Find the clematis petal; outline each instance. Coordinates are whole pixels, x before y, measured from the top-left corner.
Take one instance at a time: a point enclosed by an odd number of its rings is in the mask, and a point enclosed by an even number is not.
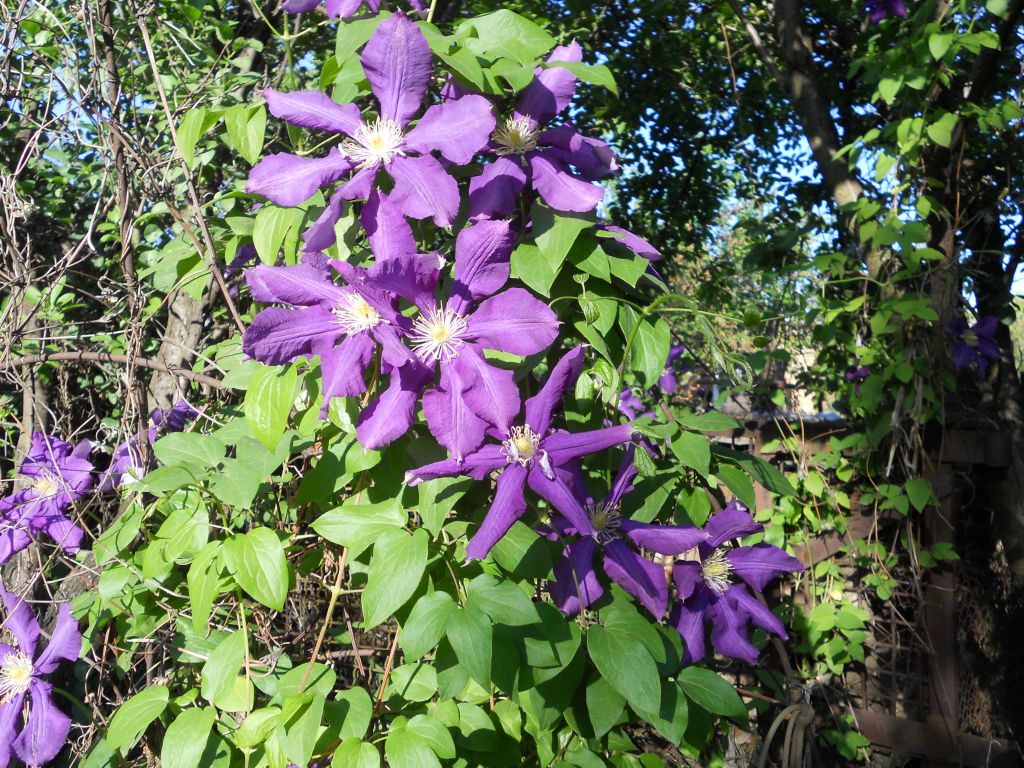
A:
[[[367,273],[368,282],[379,289],[396,295],[407,300],[418,307],[432,305],[435,300],[439,271],[432,260],[414,252],[403,257],[376,263]]]
[[[492,472],[499,470],[508,464],[507,458],[502,451],[502,446],[495,444],[485,444],[477,451],[465,457],[462,462],[451,459],[446,459],[411,470],[406,473],[406,482],[411,486],[442,477],[468,476],[481,480]]]
[[[409,363],[414,364],[417,360],[407,346],[402,343],[402,336],[392,324],[375,326],[370,332],[373,337],[381,347],[381,353],[382,361],[388,365],[395,367],[401,367]]]
[[[516,110],[516,116],[529,116],[542,125],[565,109],[572,100],[576,89],[576,76],[564,67],[551,67],[537,70],[535,78],[522,92]],[[582,60],[582,47],[574,41],[568,46],[557,46],[548,57],[547,62],[578,62]]]
[[[381,116],[405,126],[420,107],[432,75],[431,52],[426,38],[416,25],[399,11],[379,25],[365,47],[361,56],[361,62],[372,90],[379,102]]]
[[[370,166],[372,167],[363,168],[358,171],[347,181],[337,189],[337,193],[346,200],[355,200],[366,199],[371,193],[373,189],[373,184],[378,174],[379,166]]]
[[[722,654],[731,658],[742,660],[751,665],[756,665],[758,657],[758,649],[749,641],[749,616],[744,612],[737,611],[727,599],[718,598],[710,608],[708,612],[712,622],[711,641],[715,649]]]
[[[22,712],[24,700],[24,694],[17,694],[9,700],[0,704],[0,766],[8,766],[10,762],[13,743],[17,735],[17,730]]]
[[[510,258],[515,238],[509,221],[502,220],[484,220],[462,229],[456,239],[455,262],[455,281],[448,306],[454,311],[464,313],[471,302],[492,295],[502,288],[508,280],[510,272]]]
[[[437,388],[427,391],[423,397],[423,411],[429,429],[440,444],[447,449],[456,460],[460,461],[481,446],[484,440],[487,423],[472,411],[465,398],[465,392],[467,385],[463,380],[458,369],[454,365],[444,364],[441,368],[442,372],[440,384]]]
[[[34,677],[30,686],[30,705],[23,730],[13,744],[15,753],[27,766],[42,766],[54,759],[66,743],[72,720],[57,707],[53,699],[51,684]]]
[[[621,540],[613,540],[604,545],[605,556],[604,563],[606,574],[633,596],[659,621],[667,609],[668,593],[664,568],[640,556]]]
[[[548,347],[558,334],[559,323],[555,314],[545,303],[535,298],[525,289],[514,287],[483,301],[468,319],[469,332],[484,347],[521,355],[535,354]]]
[[[685,646],[682,661],[687,665],[701,661],[706,655],[706,637],[705,624],[708,608],[708,600],[706,595],[702,594],[693,599],[675,605],[669,619],[669,623],[674,627],[683,639]]]
[[[260,265],[247,270],[245,276],[254,300],[266,303],[280,303],[304,307],[324,305],[328,310],[344,298],[345,292],[338,286],[331,282],[329,274],[324,270],[313,267],[307,264],[298,264],[289,266],[274,266]]]
[[[0,586],[0,598],[4,605],[6,614],[0,627],[9,631],[14,637],[19,650],[31,658],[35,658],[35,651],[40,631],[38,624],[29,606],[23,599]]]
[[[594,552],[597,543],[592,538],[584,538],[570,543],[565,547],[562,558],[554,567],[554,580],[548,583],[549,592],[555,605],[568,616],[574,616],[600,598],[604,591],[593,566]]]
[[[369,195],[361,213],[361,220],[377,262],[387,261],[416,254],[418,249],[412,230],[398,206],[379,190],[375,189]]]
[[[344,334],[344,330],[333,315],[319,307],[313,307],[295,310],[278,307],[272,307],[259,312],[243,335],[243,351],[251,357],[269,365],[278,365],[290,361],[299,356],[312,354],[314,346],[336,340]]]
[[[731,601],[736,609],[746,613],[753,624],[768,632],[776,635],[784,639],[788,637],[783,624],[780,619],[776,616],[763,604],[748,592],[746,588],[740,585],[731,585],[724,595],[724,599]]]
[[[389,387],[375,399],[361,413],[357,425],[357,437],[361,445],[368,450],[374,450],[392,442],[406,433],[415,419],[420,393],[427,382],[433,375],[433,371],[425,366],[413,363],[391,370]]]
[[[456,100],[434,105],[428,108],[416,126],[406,135],[405,146],[421,154],[437,151],[447,160],[457,165],[467,165],[475,155],[485,149],[495,128],[495,120],[490,102],[481,95],[468,95]]]
[[[481,525],[467,547],[467,559],[484,559],[491,549],[508,531],[526,510],[524,491],[527,469],[515,463],[507,466],[496,481],[494,499]]]
[[[247,193],[262,195],[280,206],[297,206],[309,199],[316,191],[338,179],[353,167],[351,162],[335,147],[325,158],[308,158],[286,153],[276,153],[263,158],[250,172],[246,186]]]
[[[686,601],[698,592],[707,589],[704,581],[700,564],[694,561],[678,561],[673,564],[672,575],[679,599]]]
[[[28,547],[32,543],[32,538],[24,528],[2,521],[0,532],[0,565],[6,564],[14,555]]]
[[[648,242],[642,238],[620,227],[607,225],[599,228],[617,236],[613,238],[607,238],[605,242],[626,248],[651,261],[656,261],[662,259],[662,254]]]
[[[320,0],[284,0],[281,5],[282,10],[295,14],[308,12],[313,10],[320,4]]]
[[[545,500],[569,523],[576,534],[583,536],[593,536],[596,532],[583,505],[580,496],[566,483],[565,479],[557,474],[552,478],[548,477],[534,465],[528,475],[528,483],[531,489]]]
[[[530,157],[530,165],[532,173],[532,183],[544,202],[556,210],[566,212],[588,212],[594,209],[604,198],[605,191],[603,187],[576,178],[559,162],[549,157],[543,152],[535,152]]]
[[[463,397],[469,408],[479,417],[502,433],[507,434],[513,420],[520,410],[519,391],[512,371],[497,368],[487,363],[476,345],[471,344],[464,347],[457,358],[448,367],[455,366],[465,386]]]
[[[303,245],[303,252],[308,254],[322,252],[326,250],[336,242],[335,226],[344,214],[346,199],[341,189],[334,192],[329,198],[326,206],[316,221],[302,233]]]
[[[352,16],[358,11],[364,0],[326,0],[325,9],[329,18],[337,18],[346,19]],[[379,0],[365,0],[365,4],[370,12],[377,13],[379,9],[380,4]]]
[[[632,437],[633,429],[631,425],[618,426],[577,433],[557,431],[541,440],[541,446],[548,454],[552,465],[557,467],[582,456],[598,452],[629,441]]]
[[[48,674],[54,671],[61,661],[75,661],[80,657],[81,651],[82,637],[77,620],[72,616],[70,603],[64,603],[59,606],[55,627],[48,644],[35,661],[34,670],[36,674]]]
[[[721,546],[724,542],[746,536],[763,530],[763,526],[753,520],[747,507],[741,502],[736,499],[732,499],[721,512],[711,516],[705,526],[708,535],[707,546],[714,548]]]
[[[620,463],[612,486],[606,498],[606,503],[610,506],[618,505],[626,494],[633,490],[632,480],[636,477],[637,471],[634,461],[635,445],[631,444],[626,446],[623,458]]]
[[[515,211],[518,197],[526,184],[526,173],[519,163],[507,157],[498,157],[495,161],[485,166],[480,174],[469,180],[469,214],[471,218],[488,217],[498,217],[510,215]]]
[[[666,555],[680,555],[690,550],[706,539],[706,533],[695,526],[660,525],[642,523],[624,518],[621,522],[621,530],[636,544],[647,549]]]
[[[342,105],[335,102],[324,92],[312,90],[285,93],[269,87],[262,91],[270,113],[290,124],[310,129],[333,132],[351,135],[363,122],[358,106],[350,103]]]
[[[769,582],[782,574],[803,571],[803,565],[798,559],[788,554],[779,548],[765,543],[761,543],[748,547],[735,547],[726,553],[734,572],[755,589],[762,592]]]
[[[554,413],[560,409],[565,394],[573,387],[581,372],[583,360],[583,346],[578,346],[568,352],[552,367],[544,384],[538,393],[525,402],[525,420],[535,434],[544,435],[550,427]]]
[[[316,351],[320,352],[321,360],[323,404],[322,414],[326,414],[331,400],[335,397],[349,397],[361,394],[366,391],[365,373],[373,358],[374,344],[369,334],[364,331],[346,337],[336,346],[332,344],[318,345]]]
[[[84,530],[65,516],[56,516],[48,520],[45,528],[47,535],[51,538],[69,555],[74,555],[79,549],[84,536]]]
[[[438,227],[449,227],[458,214],[461,200],[457,183],[431,154],[414,157],[395,156],[386,168],[395,182],[391,199],[405,215],[417,219],[431,218]]]

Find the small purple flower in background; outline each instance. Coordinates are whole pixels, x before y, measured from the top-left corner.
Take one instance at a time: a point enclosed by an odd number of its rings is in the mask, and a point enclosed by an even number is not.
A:
[[[894,16],[904,18],[907,16],[907,9],[904,0],[865,0],[865,9],[869,14],[871,22],[878,23],[890,16]]]
[[[138,433],[115,448],[108,469],[101,475],[97,490],[104,493],[112,492],[124,485],[140,478],[148,470],[143,464],[143,439],[150,444],[156,441],[159,432],[169,433],[183,431],[188,423],[199,415],[199,411],[182,399],[170,409],[156,409],[149,415],[153,425],[144,433]]]
[[[642,416],[653,417],[655,412],[631,389],[624,389],[620,394],[618,406],[619,411],[632,420]],[[678,385],[675,372],[675,363],[686,349],[686,345],[674,345],[670,349],[665,368],[658,381],[658,386],[664,394],[669,395],[674,394]],[[653,395],[653,390],[649,392],[642,392],[643,395]],[[683,370],[689,370],[688,366],[683,366]]]
[[[979,377],[985,378],[990,362],[1000,359],[1000,350],[995,338],[999,325],[999,319],[991,316],[980,317],[974,325],[970,326],[966,318],[959,318],[949,323],[946,330],[956,341],[952,351],[952,359],[954,367],[957,371],[973,367],[977,370]]]
[[[567,212],[585,212],[593,210],[604,197],[604,189],[593,182],[618,170],[618,164],[606,142],[581,136],[571,124],[562,124],[544,130],[543,126],[566,109],[575,94],[576,78],[568,69],[557,67],[537,68],[534,80],[523,90],[513,115],[505,119],[494,133],[490,146],[497,159],[470,181],[470,216],[507,216],[515,211],[518,197],[528,180],[544,202],[555,210]],[[574,41],[570,46],[555,47],[547,62],[577,62],[582,60],[582,48]]]
[[[844,375],[844,379],[848,382],[854,383],[855,394],[859,395],[861,383],[871,375],[871,368],[865,365],[853,367],[847,370]]]
[[[481,95],[471,95],[429,107],[412,130],[404,129],[419,110],[433,74],[432,57],[428,42],[417,26],[400,12],[379,25],[361,55],[361,63],[380,106],[379,116],[371,122],[365,122],[356,104],[339,105],[321,91],[282,93],[269,88],[264,93],[270,112],[295,126],[344,134],[349,138],[320,160],[281,152],[264,158],[251,170],[246,191],[261,194],[280,206],[299,206],[317,191],[355,169],[355,173],[334,194],[320,220],[313,226],[320,230],[330,229],[340,216],[342,201],[368,197],[379,171],[385,168],[395,184],[390,198],[405,215],[418,219],[431,217],[438,226],[449,227],[459,212],[460,196],[457,182],[431,153],[436,151],[452,164],[465,165],[486,145],[495,123],[490,103]]]
[[[368,12],[374,14],[378,13],[381,5],[381,0],[285,0],[281,6],[282,10],[292,13],[303,13],[311,11],[324,2],[326,14],[329,18],[347,19],[354,16],[364,4]],[[424,11],[424,6],[421,0],[410,0],[410,6],[416,11]]]
[[[661,619],[667,608],[668,592],[664,567],[649,560],[634,550],[631,544],[665,555],[676,556],[685,553],[706,539],[708,534],[693,526],[660,525],[641,523],[622,516],[619,509],[622,497],[632,490],[632,482],[637,473],[633,463],[634,446],[629,446],[612,487],[604,500],[596,502],[587,493],[579,467],[575,466],[568,472],[558,472],[553,479],[538,477],[532,485],[566,521],[552,519],[553,529],[562,537],[572,538],[564,547],[563,558],[554,567],[555,580],[548,586],[555,604],[568,615],[574,615],[600,597],[604,591],[593,567],[598,546],[602,550],[605,573],[639,601],[657,619]]]
[[[490,365],[483,356],[486,348],[522,356],[544,351],[558,335],[558,320],[552,309],[520,287],[502,290],[510,275],[509,259],[515,240],[509,221],[484,220],[461,230],[456,239],[453,283],[449,300],[440,302],[431,291],[409,296],[420,312],[410,325],[402,328],[420,364],[431,372],[440,369],[440,383],[423,396],[423,410],[428,427],[440,444],[459,460],[482,445],[488,426],[505,432],[521,406],[513,372]],[[338,264],[338,268],[351,284],[373,286],[379,281],[349,265]]]
[[[698,545],[699,560],[677,560],[672,569],[678,600],[670,619],[685,641],[684,663],[700,661],[706,655],[705,638],[705,621],[712,622],[711,640],[715,649],[726,656],[755,664],[759,653],[748,637],[750,623],[786,640],[787,636],[783,623],[749,591],[747,585],[760,593],[771,580],[783,574],[803,571],[803,566],[798,560],[777,547],[763,543],[747,546],[725,546],[728,541],[762,531],[764,527],[754,521],[745,505],[734,498],[723,510],[710,518],[705,527],[708,539]],[[737,575],[745,584],[734,582]]]
[[[0,564],[8,562],[14,554],[28,546],[33,536],[44,532],[63,548],[71,556],[78,551],[84,534],[82,529],[66,516],[75,501],[87,494],[94,485],[93,466],[88,459],[94,443],[86,440],[74,446],[60,439],[35,432],[28,453],[18,472],[29,479],[29,486],[0,500]]]
[[[632,389],[624,389],[620,394],[618,409],[621,413],[631,420],[634,420],[642,416],[654,416],[654,410],[647,408],[646,404],[634,393]]]
[[[37,654],[40,628],[27,603],[0,586],[0,595],[7,612],[2,625],[14,638],[15,646],[0,643],[0,766],[8,766],[12,752],[27,766],[41,766],[54,759],[64,745],[70,729],[71,719],[57,707],[53,698],[52,685],[42,678],[53,673],[62,661],[75,661],[80,657],[82,637],[76,620],[72,617],[70,604],[60,604],[54,630],[46,648]],[[25,709],[26,695],[31,705]]]
[[[565,394],[575,383],[582,369],[582,347],[577,347],[565,355],[550,371],[547,381],[536,395],[526,401],[523,424],[489,431],[501,441],[487,444],[461,461],[450,459],[423,466],[406,474],[410,487],[435,478],[467,475],[481,481],[492,472],[499,472],[493,502],[482,524],[467,547],[467,557],[481,560],[524,513],[526,506],[524,491],[527,484],[542,497],[550,485],[543,480],[554,478],[556,469],[582,456],[598,452],[631,440],[632,426],[623,425],[574,434],[551,428],[553,417]]]
[[[659,378],[658,385],[662,392],[668,395],[674,394],[677,391],[678,383],[676,378],[675,367],[676,362],[686,349],[686,345],[673,345],[670,349],[665,370]]]

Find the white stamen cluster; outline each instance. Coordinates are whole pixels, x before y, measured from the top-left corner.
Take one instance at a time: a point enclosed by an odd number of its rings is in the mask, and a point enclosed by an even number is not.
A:
[[[962,340],[965,345],[970,348],[974,348],[978,346],[979,340],[977,333],[971,329],[966,329],[962,335]]]
[[[24,653],[19,651],[9,654],[0,667],[0,703],[5,703],[28,690],[32,679],[33,671],[33,665],[31,659]]]
[[[387,321],[383,320],[377,310],[373,307],[360,295],[354,291],[346,293],[344,298],[331,310],[347,333],[352,334],[367,331]]]
[[[585,507],[591,523],[595,531],[594,537],[600,544],[606,544],[618,538],[621,521],[621,516],[616,505],[602,501]]]
[[[541,436],[533,432],[529,425],[511,427],[510,437],[502,443],[504,452],[509,462],[516,462],[525,467],[536,457]]]
[[[719,548],[701,562],[702,576],[708,588],[718,595],[722,595],[729,589],[733,567],[726,555],[727,549]]]
[[[387,164],[397,155],[403,155],[404,136],[401,126],[393,120],[378,118],[374,122],[361,124],[354,132],[351,138],[344,141],[341,146],[341,152],[347,157],[357,163],[360,168],[367,168]]]
[[[512,117],[506,119],[504,123],[493,134],[494,141],[500,145],[496,150],[497,155],[521,155],[536,148],[540,132],[531,119],[524,117]]]
[[[32,488],[37,491],[41,498],[47,498],[55,495],[59,492],[60,486],[58,479],[49,474],[44,474],[32,480],[31,484]]]
[[[465,317],[442,304],[417,318],[414,322],[410,336],[410,340],[416,354],[425,362],[442,360],[447,362],[457,357],[463,345],[468,326]]]

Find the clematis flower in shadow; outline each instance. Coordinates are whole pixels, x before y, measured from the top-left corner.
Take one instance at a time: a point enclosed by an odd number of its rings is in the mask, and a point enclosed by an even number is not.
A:
[[[665,370],[659,378],[658,385],[664,394],[673,394],[677,391],[678,383],[676,377],[676,363],[681,355],[686,351],[686,345],[671,345],[667,360]],[[683,369],[688,369],[685,365]]]
[[[679,560],[672,566],[678,599],[670,619],[685,641],[684,663],[699,661],[706,655],[705,622],[712,623],[711,641],[715,649],[726,656],[756,664],[759,652],[749,639],[750,623],[786,640],[787,635],[781,621],[749,591],[748,587],[760,592],[773,579],[783,574],[803,571],[803,566],[798,560],[777,547],[763,543],[747,546],[727,547],[727,542],[764,530],[763,526],[754,521],[745,505],[734,499],[720,512],[711,517],[705,527],[707,540],[698,545],[699,560]]]
[[[76,620],[72,617],[70,604],[60,604],[54,630],[45,649],[38,651],[40,628],[27,603],[0,586],[0,596],[7,612],[2,625],[14,638],[15,646],[0,643],[0,766],[7,766],[13,754],[27,766],[41,766],[54,759],[64,745],[70,729],[71,719],[55,705],[51,684],[43,678],[55,672],[61,661],[76,661],[80,656],[82,638]],[[29,707],[25,707],[25,697],[29,697]]]
[[[844,373],[844,379],[848,382],[854,383],[855,394],[860,395],[860,386],[871,374],[871,367],[865,365],[861,366],[853,366]]]
[[[567,68],[555,67],[536,69],[535,78],[522,92],[516,110],[496,129],[491,142],[491,151],[498,157],[470,182],[470,215],[474,217],[510,215],[516,208],[518,197],[528,182],[546,204],[556,210],[566,212],[585,212],[593,210],[604,197],[604,189],[593,182],[618,170],[618,163],[606,142],[580,135],[569,123],[543,127],[566,109],[575,94],[576,78]],[[547,62],[578,62],[582,60],[582,48],[574,41],[570,46],[556,46]],[[607,228],[626,236],[630,234],[616,228]]]
[[[365,447],[378,447],[406,432],[413,418],[415,402],[430,373],[402,342],[403,335],[412,332],[414,323],[400,313],[399,299],[420,304],[435,292],[440,263],[437,254],[418,254],[412,232],[402,215],[386,196],[374,191],[363,211],[363,221],[376,262],[370,269],[361,269],[344,262],[332,261],[329,268],[313,261],[285,267],[260,266],[247,271],[246,277],[255,300],[282,305],[261,310],[243,336],[243,352],[255,359],[274,366],[304,356],[321,355],[323,414],[327,413],[332,397],[357,396],[367,392],[366,375],[379,347],[382,373],[391,374],[390,387],[361,415],[358,436]],[[331,268],[349,282],[342,286],[331,280]]]
[[[986,376],[990,362],[1000,359],[1000,350],[995,338],[999,323],[998,318],[989,316],[980,318],[973,326],[969,325],[967,319],[960,318],[949,323],[946,330],[956,341],[952,351],[952,359],[954,367],[957,371],[974,367],[981,378]]]
[[[97,490],[104,493],[113,492],[128,482],[132,482],[142,476],[148,469],[144,464],[143,439],[150,444],[156,441],[159,433],[181,432],[190,421],[199,415],[199,411],[183,400],[181,400],[169,409],[156,409],[149,415],[153,425],[144,433],[138,433],[116,447],[107,470],[101,475]]]
[[[629,446],[611,489],[603,500],[596,502],[587,493],[578,465],[567,471],[556,472],[554,478],[538,477],[531,485],[565,520],[552,519],[554,538],[570,539],[565,545],[562,558],[554,567],[555,580],[549,584],[549,591],[556,605],[567,615],[574,615],[600,597],[604,591],[593,565],[599,548],[603,554],[604,573],[637,599],[656,619],[661,619],[667,608],[668,592],[665,568],[649,560],[633,547],[638,547],[665,555],[676,556],[689,551],[707,538],[707,533],[693,526],[656,525],[634,521],[620,514],[621,499],[633,489],[632,482],[637,473],[633,463],[634,446]]]
[[[865,10],[868,12],[871,23],[878,23],[890,16],[905,18],[907,15],[907,9],[904,0],[865,0]]]
[[[423,395],[423,412],[431,433],[458,461],[482,445],[488,426],[506,432],[519,409],[519,396],[513,372],[491,366],[484,357],[485,348],[520,355],[531,355],[546,349],[557,336],[558,320],[551,308],[517,286],[500,292],[510,276],[509,260],[515,237],[507,220],[484,220],[461,230],[456,239],[453,283],[448,301],[438,300],[433,292],[422,291],[410,298],[420,312],[409,328],[403,328],[418,361],[430,371],[440,370],[439,384]],[[380,283],[371,275],[345,264],[337,267],[352,285],[371,287]]]
[[[325,7],[326,15],[330,18],[347,19],[355,15],[364,5],[368,13],[375,14],[379,12],[382,0],[285,0],[281,6],[282,10],[292,13],[303,13],[311,11],[323,3]],[[410,0],[410,6],[416,11],[424,11],[424,4],[419,0]]]
[[[323,237],[341,216],[343,200],[367,198],[381,169],[386,170],[394,184],[391,199],[403,214],[418,219],[431,218],[440,227],[449,227],[459,211],[460,197],[457,182],[431,153],[436,151],[451,164],[465,165],[485,147],[495,123],[490,104],[482,95],[469,95],[427,108],[414,128],[406,130],[410,121],[419,111],[433,73],[430,45],[417,25],[399,12],[380,24],[362,52],[361,62],[381,110],[373,121],[364,120],[356,104],[339,105],[320,91],[284,93],[269,88],[264,93],[270,112],[296,126],[344,134],[348,139],[320,159],[280,153],[263,158],[250,172],[246,191],[261,194],[280,206],[296,206],[307,200],[319,189],[355,171],[334,194],[314,229]]]
[[[489,431],[499,442],[486,444],[462,460],[450,459],[423,466],[406,473],[409,486],[440,477],[469,476],[481,481],[492,472],[498,472],[494,499],[482,524],[467,547],[467,557],[482,560],[526,510],[525,491],[527,484],[541,495],[549,486],[541,480],[555,478],[555,470],[582,456],[598,452],[631,440],[632,426],[623,425],[574,434],[552,428],[553,417],[567,391],[574,385],[582,369],[582,347],[577,347],[566,354],[552,369],[547,380],[536,396],[526,400],[522,424]]]
[[[70,555],[78,552],[83,536],[83,530],[68,518],[67,513],[73,503],[87,494],[94,485],[93,467],[88,458],[93,446],[92,441],[84,440],[74,447],[61,439],[35,432],[28,453],[18,472],[29,479],[29,486],[0,500],[0,564],[8,562],[14,554],[26,548],[34,536],[44,532],[57,543]]]

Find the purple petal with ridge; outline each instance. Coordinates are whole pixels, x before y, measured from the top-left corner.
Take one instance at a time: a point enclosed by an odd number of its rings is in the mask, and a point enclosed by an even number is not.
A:
[[[453,459],[446,459],[419,467],[406,473],[406,478],[409,485],[414,486],[426,481],[442,477],[469,476],[477,480],[481,480],[489,474],[506,466],[508,461],[502,450],[502,446],[495,444],[485,444],[477,451],[467,456],[460,462]]]
[[[322,390],[324,407],[329,408],[330,401],[335,397],[349,397],[359,395],[366,391],[365,372],[373,359],[374,344],[368,333],[362,332],[345,337],[337,346],[331,344],[318,345],[316,349],[321,357]]]
[[[561,515],[568,521],[575,533],[584,536],[593,536],[596,532],[583,505],[583,501],[577,493],[560,477],[549,478],[534,465],[528,475],[528,482],[532,490],[544,499]]]
[[[729,550],[726,554],[736,574],[758,591],[764,591],[765,586],[775,578],[784,574],[802,571],[804,566],[798,559],[788,554],[779,548],[769,544],[761,543],[748,547],[736,547]]]
[[[525,402],[525,421],[536,434],[544,435],[550,427],[554,413],[561,408],[564,396],[573,387],[581,372],[583,361],[583,346],[578,346],[568,352],[552,367],[544,384],[538,393]]]
[[[412,230],[399,208],[381,190],[373,190],[368,197],[361,214],[362,225],[367,234],[373,252],[378,263],[416,254],[418,249]]]
[[[461,200],[457,183],[447,172],[436,158],[429,154],[416,157],[395,156],[386,168],[395,182],[391,198],[404,214],[416,219],[432,218],[438,227],[449,227],[458,214]]]
[[[554,566],[554,580],[548,583],[549,592],[555,605],[568,616],[574,616],[600,598],[604,592],[593,566],[594,554],[596,543],[593,539],[585,538],[570,543],[565,547],[562,558]]]
[[[282,10],[291,13],[304,13],[314,10],[320,4],[320,0],[284,0],[281,5]]]
[[[434,105],[428,108],[416,126],[407,134],[405,142],[406,147],[422,154],[438,151],[445,159],[457,165],[467,165],[474,156],[485,149],[495,128],[495,120],[491,104],[485,97],[477,95],[469,95],[457,100]]]
[[[335,316],[320,307],[312,307],[295,310],[279,307],[270,307],[259,312],[243,335],[243,352],[253,358],[268,365],[279,365],[292,360],[299,356],[312,354],[315,345],[332,342],[344,335],[344,330]]]
[[[744,504],[736,499],[732,499],[721,512],[712,515],[706,524],[705,529],[708,534],[707,545],[712,548],[717,548],[727,541],[743,537],[763,530],[763,526],[755,521]]]
[[[9,766],[13,742],[17,735],[16,731],[22,713],[25,694],[16,694],[9,699],[0,704],[0,765]]]
[[[508,370],[497,368],[487,363],[476,345],[470,344],[464,347],[457,358],[447,365],[457,369],[465,387],[463,397],[469,408],[478,416],[503,434],[508,434],[511,423],[520,410],[519,390],[515,383],[514,373]]]
[[[700,563],[690,560],[685,561],[678,561],[673,564],[672,575],[679,599],[685,601],[701,590],[707,589],[703,577]]]
[[[462,314],[471,302],[494,294],[504,286],[510,276],[510,257],[515,239],[510,223],[504,220],[484,220],[462,229],[457,236],[455,254],[455,281],[448,307]]]
[[[506,157],[498,157],[491,163],[485,166],[480,174],[469,180],[469,214],[472,218],[485,217],[500,217],[512,214],[516,209],[517,200],[526,183],[526,172],[518,162]]]
[[[368,450],[374,450],[392,442],[406,433],[415,419],[420,394],[427,381],[432,377],[433,372],[424,366],[412,363],[392,370],[388,388],[369,404],[360,414],[357,426],[357,437],[361,445]]]
[[[557,431],[542,439],[541,446],[548,454],[552,465],[559,466],[582,456],[602,451],[608,448],[630,441],[634,430],[630,424],[617,426],[577,433]]]
[[[30,658],[34,658],[36,646],[40,632],[39,626],[28,604],[20,597],[0,586],[0,597],[6,610],[6,615],[0,625],[4,629],[8,630],[14,637],[19,650]]]
[[[627,519],[623,519],[621,523],[621,529],[633,542],[642,547],[664,555],[680,555],[694,548],[706,538],[705,532],[693,526],[659,525],[642,523]]]
[[[305,307],[324,304],[328,308],[332,307],[345,297],[344,290],[331,282],[329,274],[324,270],[305,264],[298,264],[289,266],[272,266],[262,265],[246,270],[245,276],[254,300],[266,303],[281,303]]]
[[[326,206],[316,221],[305,230],[302,234],[304,253],[312,253],[323,252],[336,242],[335,226],[344,213],[344,208],[346,199],[339,188],[329,198]]]
[[[507,466],[496,481],[494,499],[480,527],[472,538],[467,548],[467,559],[483,559],[526,510],[524,491],[527,470],[519,464],[515,463]]]
[[[263,92],[269,111],[275,116],[283,119],[290,124],[310,129],[333,132],[351,135],[363,122],[359,108],[354,104],[337,104],[325,93],[313,90],[284,93],[268,87]]]
[[[483,301],[468,319],[469,332],[484,347],[522,355],[530,355],[541,351],[548,347],[558,335],[559,323],[555,314],[545,303],[535,298],[525,289],[514,287]]]
[[[401,12],[397,12],[379,26],[366,45],[361,56],[361,62],[372,90],[380,104],[380,113],[383,118],[393,120],[404,127],[419,109],[432,75],[432,59],[428,42],[418,27]]]
[[[30,705],[23,729],[13,744],[14,752],[27,766],[42,766],[54,759],[66,743],[72,720],[57,707],[53,700],[51,684],[33,676],[30,686]]]
[[[481,446],[485,438],[486,423],[474,413],[465,399],[466,384],[462,379],[457,368],[449,363],[441,366],[442,373],[440,384],[437,388],[427,391],[423,397],[423,410],[428,427],[438,442],[449,451],[456,460],[460,461]]]
[[[776,616],[763,604],[747,591],[743,585],[731,585],[723,597],[726,600],[731,601],[736,609],[746,613],[753,624],[768,632],[776,635],[784,639],[788,638],[785,628],[780,619]]]
[[[576,178],[559,162],[547,156],[543,151],[531,153],[530,160],[533,186],[547,205],[557,210],[564,212],[588,212],[594,209],[604,198],[605,191],[603,187]]]
[[[709,593],[705,592],[686,602],[676,604],[670,616],[669,623],[673,625],[684,640],[685,646],[682,660],[684,664],[691,664],[702,660],[706,654],[706,640],[705,623],[710,605]]]
[[[572,100],[576,89],[576,76],[566,68],[561,67],[537,68],[535,79],[522,91],[516,110],[516,115],[529,116],[542,125],[565,109]],[[582,60],[582,49],[578,43],[574,41],[568,46],[557,46],[548,57],[547,62],[578,62]]]
[[[346,19],[352,16],[357,12],[364,1],[369,11],[374,14],[379,11],[380,4],[380,0],[326,0],[325,8],[329,18],[337,18]]]
[[[72,662],[80,658],[82,637],[79,627],[79,622],[72,616],[70,603],[64,603],[59,606],[55,627],[47,646],[39,655],[34,664],[34,670],[36,674],[48,674],[54,671],[62,660]]]
[[[665,573],[663,568],[635,553],[630,547],[620,540],[613,540],[604,545],[605,554],[604,565],[607,575],[634,597],[659,621],[667,609],[668,593]]]
[[[250,172],[245,189],[250,194],[261,194],[276,204],[283,206],[297,206],[309,199],[321,188],[337,180],[352,168],[352,163],[335,148],[324,158],[307,158],[288,153],[276,153],[263,158]]]
[[[749,640],[749,617],[747,613],[738,611],[727,599],[718,598],[709,609],[708,613],[712,621],[711,642],[716,650],[726,656],[744,661],[752,666],[757,664],[758,650]]]

